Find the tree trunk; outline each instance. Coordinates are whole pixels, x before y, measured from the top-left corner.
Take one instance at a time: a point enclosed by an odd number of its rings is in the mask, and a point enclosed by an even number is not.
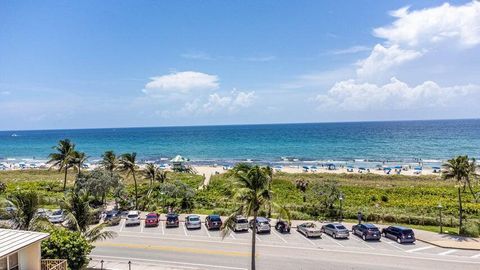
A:
[[[462,204],[461,191],[461,187],[458,187],[458,191],[459,209],[459,233],[462,234],[463,232],[463,211]]]
[[[63,190],[64,192],[66,191],[66,187],[67,177],[68,167],[65,167],[64,180]]]
[[[137,183],[135,173],[135,171],[132,172],[132,173],[134,181],[135,191],[135,209],[138,209],[138,204],[137,202],[138,198]]]
[[[468,177],[466,178],[469,190],[471,193],[474,199],[475,203],[479,202],[478,201],[476,194],[475,194],[471,185],[470,178]]]
[[[252,237],[251,256],[251,270],[255,270],[256,268],[255,258],[256,254],[256,225],[257,211],[254,211],[253,216],[253,222],[252,233]]]

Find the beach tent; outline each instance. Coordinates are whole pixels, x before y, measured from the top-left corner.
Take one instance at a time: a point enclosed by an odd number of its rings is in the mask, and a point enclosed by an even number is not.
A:
[[[415,167],[414,170],[414,172],[412,173],[417,174],[421,174],[422,170],[422,167]]]
[[[432,167],[432,169],[433,171],[431,172],[436,173],[440,173],[440,169],[442,168],[439,167]]]
[[[354,167],[352,166],[347,166],[347,172],[353,172],[354,171]]]
[[[185,158],[180,155],[178,155],[169,161],[172,163],[172,169],[175,171],[184,171],[185,169],[184,163],[189,161],[189,159]]]
[[[326,164],[328,170],[335,170],[336,169],[336,165],[332,163],[327,163],[329,164]]]

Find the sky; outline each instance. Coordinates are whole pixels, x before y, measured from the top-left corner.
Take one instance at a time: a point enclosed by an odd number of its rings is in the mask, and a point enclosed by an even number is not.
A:
[[[108,1],[21,1],[4,0],[0,4],[0,130],[203,125],[361,121],[480,118],[480,1],[474,1],[311,1]]]

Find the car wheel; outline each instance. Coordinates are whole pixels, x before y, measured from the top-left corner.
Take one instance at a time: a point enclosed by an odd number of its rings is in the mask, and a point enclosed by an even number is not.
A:
[[[310,236],[308,232],[306,232],[305,235],[307,238],[310,238]]]
[[[397,241],[400,245],[402,243],[401,239],[398,237],[397,236]]]
[[[335,233],[331,236],[335,239],[337,238],[337,235]]]
[[[362,238],[365,242],[367,240],[366,237],[365,233],[363,236],[362,234]]]

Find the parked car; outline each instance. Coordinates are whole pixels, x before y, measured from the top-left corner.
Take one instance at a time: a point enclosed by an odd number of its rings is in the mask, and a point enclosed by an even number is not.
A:
[[[232,229],[236,232],[241,231],[248,231],[249,227],[248,220],[244,217],[239,215],[235,217],[234,218],[234,229]]]
[[[372,224],[367,223],[363,224],[358,224],[353,226],[352,229],[352,233],[356,235],[361,237],[364,240],[380,240],[381,238],[381,233],[379,229],[374,225]]]
[[[257,217],[256,220],[256,222],[254,222],[254,219],[250,220],[249,227],[253,229],[255,223],[257,233],[270,233],[271,229],[271,227],[268,219],[264,217]]]
[[[153,212],[148,214],[147,215],[145,219],[145,227],[155,227],[159,225],[159,221],[160,215],[156,213]]]
[[[384,237],[389,238],[393,240],[395,240],[399,243],[412,243],[416,241],[415,236],[413,230],[409,228],[407,228],[400,226],[390,226],[381,230]]]
[[[37,209],[36,215],[41,218],[48,218],[48,217],[50,213],[47,209],[46,209],[41,208]]]
[[[222,225],[222,221],[219,215],[210,215],[206,217],[205,221],[205,225],[208,230],[216,229],[220,229]]]
[[[321,226],[321,230],[322,232],[336,239],[339,238],[348,238],[349,236],[349,231],[346,227],[339,223],[332,223]]]
[[[275,225],[275,229],[281,233],[289,233],[290,231],[290,223],[284,220],[278,219]]]
[[[65,214],[63,210],[59,209],[58,210],[54,210],[48,217],[48,220],[52,223],[61,223],[65,221]]]
[[[185,227],[188,229],[201,229],[201,221],[200,216],[196,215],[187,215],[185,219]]]
[[[113,226],[114,226],[119,224],[121,220],[121,214],[117,211],[113,210],[111,211],[107,211],[106,216],[105,214],[104,222],[108,224],[106,225]]]
[[[303,223],[297,226],[297,231],[301,233],[306,237],[308,238],[313,237],[320,237],[321,239],[322,234],[321,229],[316,226],[317,225],[311,222],[305,222],[307,223]]]
[[[179,219],[177,214],[173,213],[170,213],[166,215],[166,227],[179,227]]]
[[[133,210],[134,211],[129,211],[126,217],[125,226],[131,226],[140,225],[140,215],[139,211]]]
[[[90,221],[90,225],[98,224],[101,221],[103,213],[102,210],[97,210],[92,213],[92,217]]]

